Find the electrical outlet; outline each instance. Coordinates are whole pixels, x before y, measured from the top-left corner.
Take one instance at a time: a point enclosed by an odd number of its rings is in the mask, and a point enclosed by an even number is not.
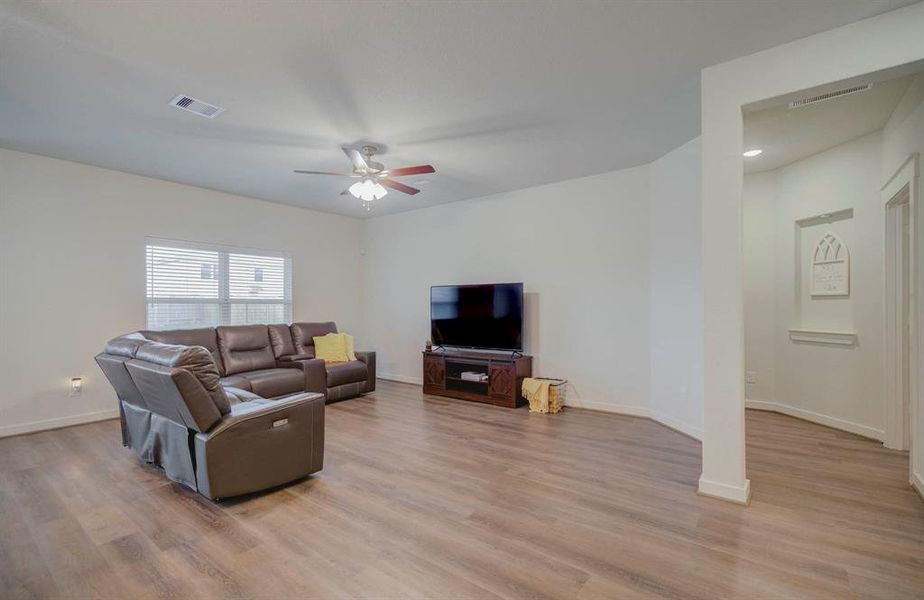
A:
[[[77,396],[81,395],[83,387],[83,381],[81,377],[73,377],[70,381],[70,396]]]
[[[746,383],[749,384],[756,384],[757,382],[757,372],[755,371],[746,371]]]

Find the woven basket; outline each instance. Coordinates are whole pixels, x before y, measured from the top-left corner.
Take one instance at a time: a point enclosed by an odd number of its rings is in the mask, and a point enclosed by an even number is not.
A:
[[[567,380],[563,379],[553,378],[536,377],[536,379],[550,382],[549,389],[549,398],[548,413],[553,414],[559,412],[565,404],[567,389]],[[530,406],[530,412],[546,412],[540,409]]]

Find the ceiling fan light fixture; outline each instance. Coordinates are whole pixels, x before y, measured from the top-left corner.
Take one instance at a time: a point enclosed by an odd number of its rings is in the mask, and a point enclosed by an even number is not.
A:
[[[380,199],[387,194],[387,190],[379,183],[370,178],[364,178],[350,186],[349,191],[353,196],[366,202]]]
[[[362,151],[350,146],[343,146],[342,149],[352,163],[352,171],[347,173],[295,169],[294,173],[310,175],[323,175],[355,178],[359,179],[339,194],[343,196],[350,195],[361,200],[364,209],[371,210],[373,202],[386,196],[389,192],[388,188],[409,195],[418,194],[421,190],[395,180],[394,177],[401,177],[437,172],[432,165],[419,165],[386,170],[383,164],[371,160],[378,149],[371,145],[362,146]],[[426,179],[420,182],[427,183]]]
[[[364,184],[365,180],[361,180],[349,186],[349,191],[355,198],[360,198],[364,190]]]

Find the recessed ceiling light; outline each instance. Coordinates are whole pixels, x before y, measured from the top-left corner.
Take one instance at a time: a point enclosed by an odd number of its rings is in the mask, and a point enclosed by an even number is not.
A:
[[[743,156],[749,158],[755,157],[761,154],[764,151],[761,149],[753,149],[743,152]]]

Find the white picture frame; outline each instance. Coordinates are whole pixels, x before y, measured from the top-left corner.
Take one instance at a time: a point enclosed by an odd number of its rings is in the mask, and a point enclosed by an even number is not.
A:
[[[846,245],[833,231],[827,231],[816,244],[813,251],[810,268],[811,277],[810,296],[815,297],[847,297],[850,293],[850,254]]]

